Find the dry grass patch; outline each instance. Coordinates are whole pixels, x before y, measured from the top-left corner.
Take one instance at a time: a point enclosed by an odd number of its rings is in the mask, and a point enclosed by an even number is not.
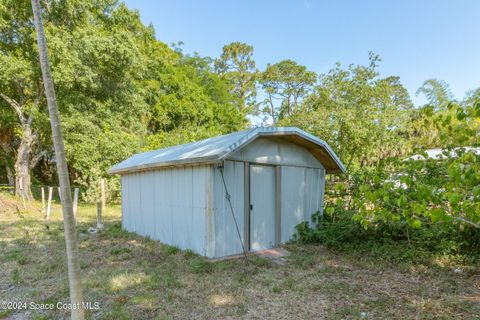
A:
[[[86,300],[100,302],[100,310],[86,312],[89,319],[175,319],[179,318],[220,319],[228,318],[265,319],[301,319],[312,318],[345,319],[477,319],[480,312],[480,272],[477,265],[462,266],[463,273],[454,273],[450,263],[444,266],[394,265],[370,258],[341,254],[319,246],[294,244],[286,246],[290,253],[284,265],[278,265],[265,258],[250,257],[247,264],[242,259],[210,262],[189,251],[184,251],[123,231],[120,226],[120,209],[112,206],[105,217],[106,229],[96,234],[88,234],[88,228],[95,225],[95,207],[81,206],[79,212],[79,246]],[[19,213],[13,205],[10,210],[2,212],[0,223],[0,292],[2,299],[43,303],[61,301],[68,302],[68,292],[62,222],[59,207],[55,205],[51,223],[45,223],[38,207],[36,203],[28,209]],[[66,310],[23,312],[0,311],[0,318],[15,319],[22,317],[33,319],[56,319],[68,317]]]

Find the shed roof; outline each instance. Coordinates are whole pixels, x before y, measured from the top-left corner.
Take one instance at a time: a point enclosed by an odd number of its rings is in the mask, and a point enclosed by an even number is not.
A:
[[[129,158],[111,167],[108,172],[110,174],[120,174],[159,167],[206,163],[215,163],[223,160],[236,151],[240,149],[259,137],[265,137],[274,136],[304,147],[310,151],[314,156],[325,168],[328,173],[339,173],[347,171],[343,164],[326,142],[304,131],[294,127],[258,127],[250,129],[186,144],[179,145],[147,152],[136,154]]]

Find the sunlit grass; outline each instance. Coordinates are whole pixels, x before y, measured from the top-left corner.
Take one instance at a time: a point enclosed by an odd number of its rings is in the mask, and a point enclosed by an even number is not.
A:
[[[242,259],[211,262],[190,251],[185,251],[127,232],[121,228],[120,207],[110,205],[104,217],[105,229],[93,234],[87,230],[96,225],[96,206],[83,204],[78,208],[78,226],[80,262],[86,301],[100,301],[101,309],[87,312],[87,318],[106,319],[206,318],[304,318],[359,319],[363,313],[369,318],[437,319],[475,319],[480,312],[480,272],[477,265],[457,265],[447,257],[439,258],[434,269],[430,266],[421,264],[395,265],[367,255],[346,254],[314,245],[291,244],[285,247],[290,251],[285,264],[279,265],[263,257],[251,256],[247,263]],[[55,203],[50,221],[46,222],[37,203],[33,203],[18,211],[10,205],[8,212],[0,212],[0,290],[2,298],[68,302],[68,285],[61,208]],[[37,311],[34,316],[39,319],[55,319],[68,317],[68,311],[55,310],[51,311]],[[20,316],[20,313],[0,313],[0,318]],[[462,273],[453,273],[452,267],[462,268]],[[15,199],[6,197],[11,203]]]

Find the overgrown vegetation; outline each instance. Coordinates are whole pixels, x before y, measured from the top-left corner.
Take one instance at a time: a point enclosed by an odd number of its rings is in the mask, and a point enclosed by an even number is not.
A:
[[[478,302],[480,274],[476,265],[450,259],[448,265],[439,259],[433,267],[419,262],[412,264],[404,262],[390,263],[374,255],[355,250],[340,252],[336,249],[327,249],[316,244],[290,244],[285,247],[290,253],[284,264],[277,264],[268,259],[252,256],[247,263],[240,259],[211,262],[189,251],[183,251],[125,231],[121,228],[119,207],[109,207],[104,217],[105,229],[96,233],[89,233],[88,229],[95,225],[95,207],[82,205],[78,212],[81,267],[86,301],[100,302],[100,309],[88,311],[86,317],[92,319],[170,319],[195,317],[212,319],[237,318],[270,318],[281,319],[302,318],[357,319],[366,314],[366,318],[443,319],[476,319],[480,311]],[[54,206],[51,221],[46,225],[37,203],[16,209],[17,199],[0,194],[0,201],[8,206],[9,210],[0,210],[0,287],[2,299],[54,303],[69,300],[67,282],[63,230],[59,205]],[[7,310],[0,312],[0,319],[56,319],[68,317],[68,310]],[[455,268],[463,269],[461,273],[454,273]]]
[[[118,177],[107,177],[106,170],[113,164],[137,152],[179,144],[244,129],[251,118],[264,125],[297,126],[327,141],[347,166],[348,174],[328,181],[324,215],[314,214],[312,223],[298,225],[298,238],[309,245],[289,245],[293,253],[287,266],[278,266],[267,260],[253,257],[247,266],[237,262],[210,263],[195,254],[126,233],[119,227],[118,212],[107,218],[107,229],[94,235],[87,232],[94,215],[94,207],[82,207],[86,218],[79,225],[83,256],[80,266],[87,274],[86,292],[90,299],[100,299],[107,310],[97,316],[104,319],[148,318],[160,313],[185,318],[191,315],[265,317],[283,310],[286,316],[356,318],[364,311],[375,317],[406,315],[418,318],[474,318],[478,313],[478,266],[480,247],[480,155],[467,147],[480,147],[480,89],[472,90],[460,101],[452,95],[446,82],[428,78],[416,93],[427,97],[427,105],[415,106],[399,77],[379,75],[380,57],[370,52],[368,65],[336,65],[327,73],[317,73],[291,60],[275,61],[258,71],[252,45],[236,42],[225,45],[217,58],[182,53],[181,44],[168,45],[156,39],[154,29],[141,23],[139,14],[117,0],[46,1],[43,15],[64,132],[71,181],[82,188],[82,201],[89,203],[97,201],[99,179],[108,179],[109,200],[118,200]],[[40,302],[66,299],[65,279],[56,277],[64,267],[62,229],[58,221],[45,225],[32,202],[32,185],[55,185],[55,164],[29,0],[4,0],[0,6],[0,181],[14,186],[22,201],[0,198],[2,263],[1,278],[9,295],[30,297]],[[405,160],[416,153],[425,158],[425,149],[443,148],[442,159]],[[378,280],[367,272],[380,273],[386,268],[390,273],[381,277],[387,284],[380,288],[371,285]],[[31,313],[32,318],[58,318],[58,314]],[[392,291],[388,285],[406,279],[405,286]],[[272,308],[261,309],[261,295]],[[451,274],[451,269],[461,270],[462,274]],[[376,294],[372,298],[364,287]],[[308,301],[297,305],[291,301]]]
[[[334,189],[329,191],[324,215],[314,214],[312,224],[304,223],[297,227],[299,239],[309,242],[319,242],[331,246],[372,251],[387,258],[419,262],[429,258],[441,256],[448,259],[474,261],[480,259],[480,154],[467,148],[444,148],[437,159],[432,159],[424,152],[410,159],[389,158],[383,161],[376,167],[357,170],[349,174],[348,179],[331,186]],[[452,138],[465,141],[478,138],[478,131],[470,128],[477,128],[480,117],[480,103],[464,107],[449,103],[442,116],[435,115],[438,122],[437,130],[441,131],[440,140],[449,145]]]
[[[225,45],[219,57],[203,57],[182,52],[181,43],[169,46],[158,40],[152,27],[143,25],[137,12],[129,9],[122,2],[106,0],[91,1],[50,1],[43,15],[64,132],[71,181],[82,188],[82,201],[96,202],[99,178],[107,178],[110,199],[118,199],[118,178],[107,176],[106,171],[110,166],[137,152],[193,141],[246,128],[250,119],[255,119],[255,123],[296,126],[320,137],[329,143],[351,171],[366,167],[375,167],[388,158],[405,156],[422,149],[445,146],[445,134],[452,146],[478,145],[478,135],[471,135],[468,130],[478,130],[478,121],[465,127],[447,107],[454,99],[446,83],[435,79],[428,79],[417,92],[428,99],[427,106],[414,106],[407,91],[396,75],[381,77],[378,70],[381,58],[370,52],[368,65],[351,65],[346,68],[337,63],[331,71],[318,73],[290,60],[273,62],[260,71],[256,67],[253,46],[235,41]],[[15,185],[17,194],[31,199],[30,184],[55,185],[54,159],[45,100],[38,62],[29,1],[7,0],[0,7],[0,115],[0,182]],[[479,100],[480,90],[472,90],[459,104],[463,109]],[[439,121],[450,121],[451,132],[437,129]]]

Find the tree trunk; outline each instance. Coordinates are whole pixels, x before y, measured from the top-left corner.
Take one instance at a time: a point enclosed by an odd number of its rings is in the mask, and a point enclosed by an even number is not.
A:
[[[15,184],[15,178],[13,172],[7,159],[4,158],[3,160],[7,177],[8,184],[14,186]]]
[[[58,177],[61,190],[61,200],[63,212],[66,247],[67,255],[68,273],[71,303],[74,307],[71,310],[71,318],[84,320],[83,297],[78,254],[77,237],[74,217],[68,170],[62,134],[61,125],[54,88],[53,81],[48,60],[48,55],[43,25],[39,0],[31,0],[37,37],[40,62],[49,112],[53,141],[55,152]]]
[[[15,194],[21,197],[25,200],[29,201],[33,200],[31,189],[30,162],[34,140],[30,126],[24,126],[22,138],[19,146],[17,152],[17,158],[15,164]]]
[[[17,115],[21,124],[22,134],[20,145],[17,151],[17,158],[14,165],[15,173],[15,194],[26,200],[32,200],[30,171],[32,168],[31,158],[33,145],[34,145],[36,137],[32,129],[33,111],[38,105],[39,101],[38,97],[35,99],[33,107],[30,111],[28,117],[24,112],[21,104],[14,99],[0,92],[0,97],[4,99],[13,109]],[[9,142],[1,141],[1,146],[4,152],[8,154],[10,148],[9,146]]]

